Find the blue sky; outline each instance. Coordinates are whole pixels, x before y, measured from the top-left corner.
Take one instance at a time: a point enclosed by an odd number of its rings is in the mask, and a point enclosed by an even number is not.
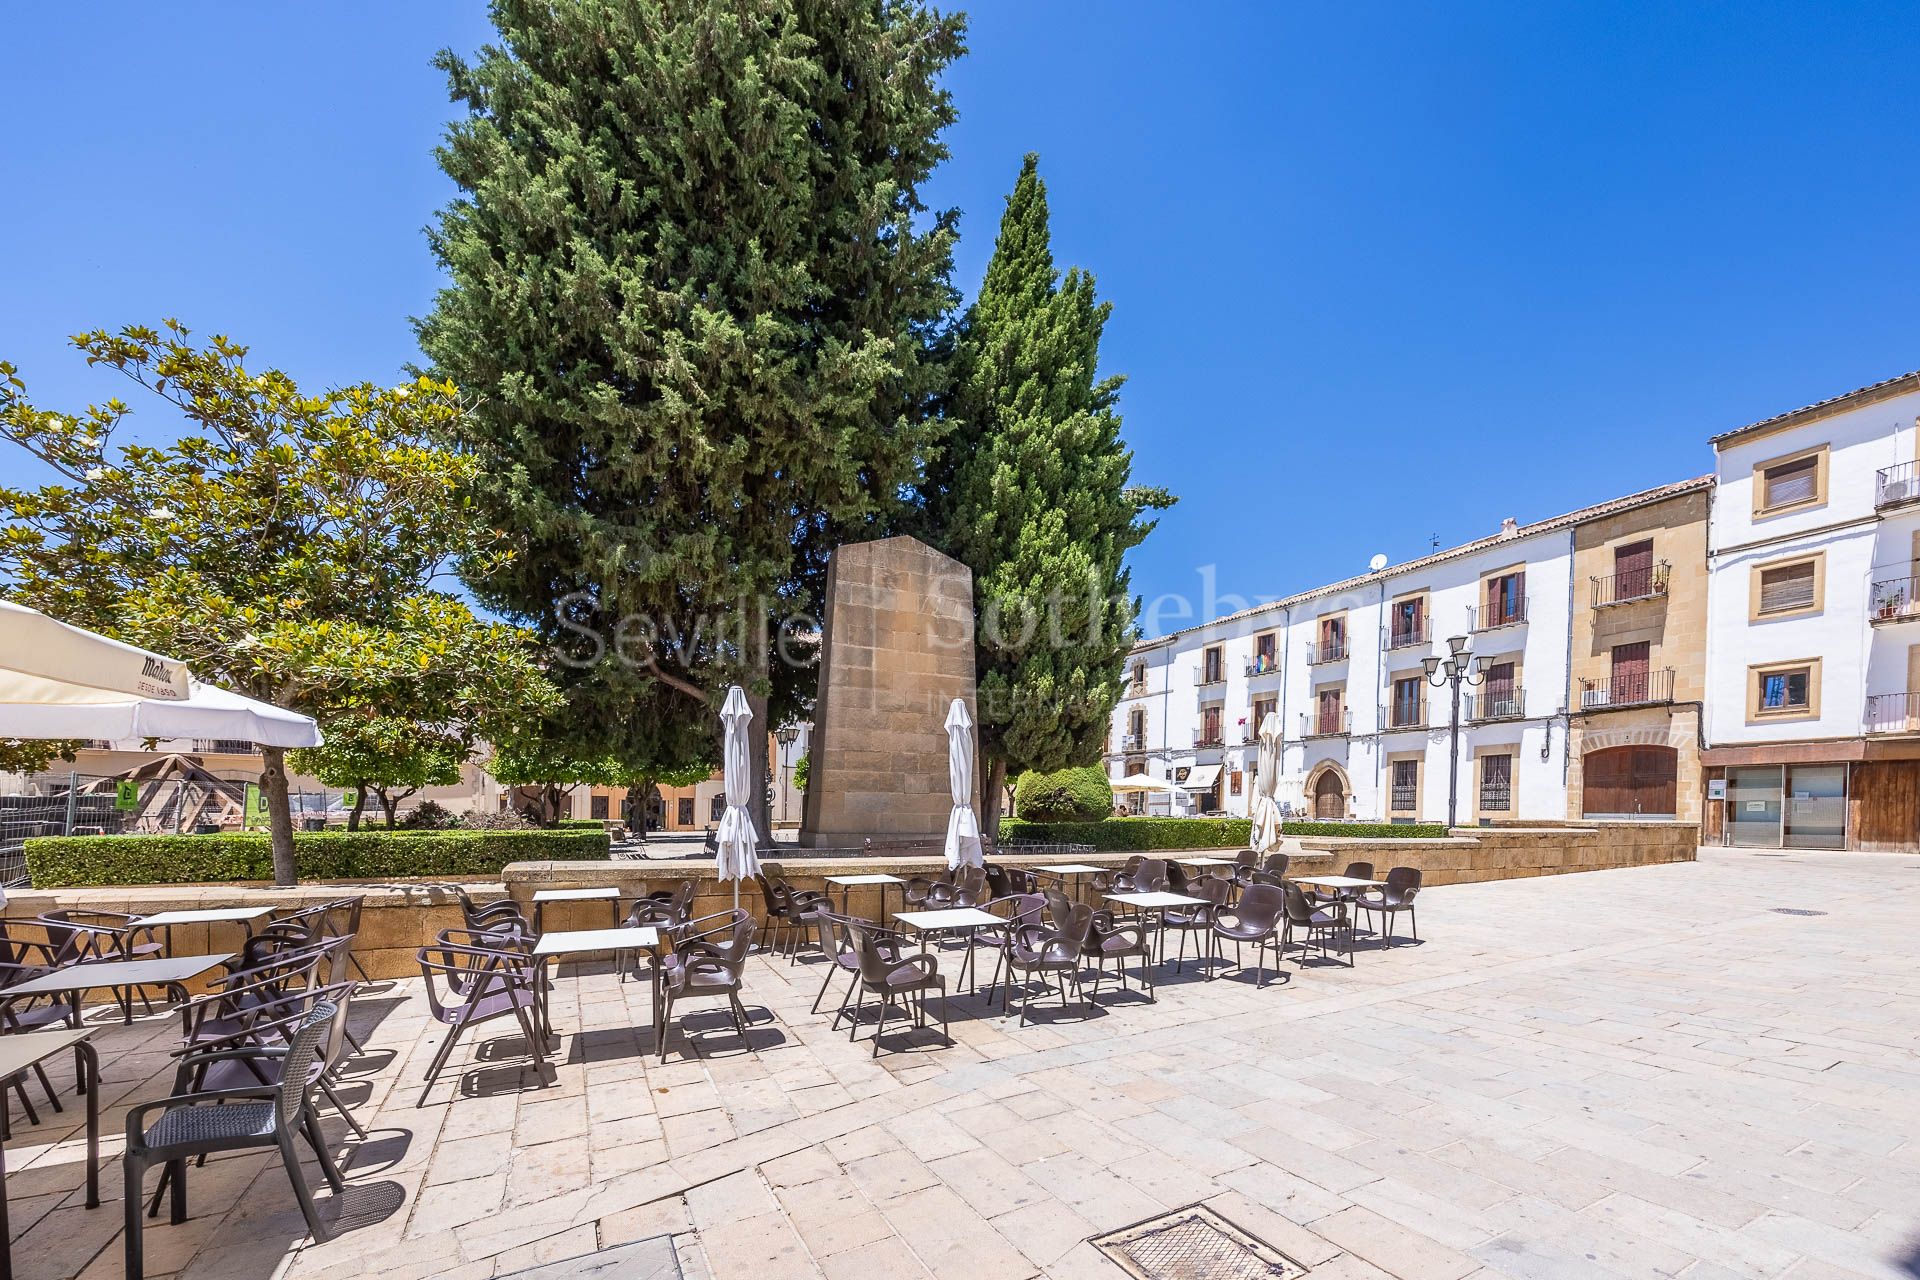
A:
[[[1908,81],[1920,44],[1920,11],[1910,5],[1224,4],[1189,6],[1117,0],[992,0],[970,8],[972,53],[950,76],[962,118],[929,199],[964,210],[958,283],[974,287],[1023,152],[1041,152],[1060,263],[1088,266],[1116,308],[1103,355],[1130,382],[1122,400],[1138,476],[1184,497],[1133,559],[1137,590],[1200,595],[1206,565],[1222,594],[1273,596],[1361,570],[1374,551],[1399,559],[1445,543],[1710,469],[1708,434],[1920,365],[1919,122]],[[63,349],[66,333],[171,315],[252,343],[257,355],[318,383],[388,378],[416,354],[408,317],[425,309],[438,280],[421,229],[451,192],[428,155],[451,111],[429,57],[440,46],[471,50],[489,34],[482,5],[430,4],[26,6],[11,15],[0,119],[7,121],[0,346],[44,404],[67,408],[117,389]]]

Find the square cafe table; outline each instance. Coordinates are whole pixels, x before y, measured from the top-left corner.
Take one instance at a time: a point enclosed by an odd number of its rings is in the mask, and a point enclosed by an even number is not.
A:
[[[1005,918],[977,908],[968,907],[917,911],[903,911],[895,914],[894,919],[920,935],[922,955],[926,952],[931,936],[962,932],[972,935],[983,928],[1002,928],[1008,923]],[[961,967],[960,980],[969,980],[972,976],[973,947],[969,936],[969,945]],[[970,984],[968,989],[971,994],[974,989]]]
[[[1176,859],[1183,865],[1207,867],[1226,866],[1232,866],[1237,865],[1233,860],[1207,856],[1188,857]]]
[[[32,996],[78,995],[89,990],[159,986],[178,1004],[187,1001],[186,982],[232,958],[232,952],[203,955],[126,961],[91,961],[70,965],[19,983],[0,992],[0,1004]]]
[[[1208,900],[1165,891],[1112,894],[1106,895],[1106,901],[1121,903],[1144,912],[1152,912],[1162,918],[1166,910],[1183,906],[1212,905]],[[1156,963],[1164,959],[1164,927],[1156,930],[1156,941],[1161,954]]]
[[[902,877],[881,873],[839,875],[824,877],[828,883],[841,886],[843,890],[842,914],[849,914],[850,889],[855,886],[868,885],[880,885],[881,903],[881,919],[886,918],[885,905],[886,885],[905,885],[906,881]],[[904,888],[902,892],[904,906]]]
[[[185,910],[174,910],[137,918],[128,925],[129,932],[145,932],[151,937],[154,930],[163,930],[165,936],[164,949],[170,955],[173,950],[172,928],[176,925],[235,923],[243,925],[247,938],[252,936],[255,922],[272,914],[273,908],[268,906]]]
[[[99,1207],[99,1131],[98,1098],[99,1064],[97,1052],[88,1039],[94,1028],[61,1029],[0,1036],[0,1080],[8,1079],[71,1047],[75,1050],[79,1075],[87,1098],[85,1180],[87,1209]],[[5,1177],[4,1148],[0,1148],[0,1280],[11,1280],[10,1224],[4,1183]]]
[[[532,897],[534,912],[533,924],[536,934],[543,930],[543,910],[546,903],[557,902],[606,900],[610,902],[613,927],[619,927],[619,906],[620,890],[616,887],[591,887],[572,889],[545,889],[536,891]]]
[[[1076,863],[1035,866],[1034,871],[1057,877],[1065,881],[1067,890],[1072,891],[1078,889],[1078,881],[1082,877],[1111,869]]]
[[[607,929],[564,931],[540,934],[531,953],[536,962],[535,974],[542,1024],[550,1038],[553,1034],[548,1011],[550,990],[549,964],[567,956],[610,951],[656,950],[660,944],[659,931],[651,926],[630,926]],[[658,985],[658,968],[656,964],[652,977],[657,1019]],[[620,975],[623,982],[627,976],[623,967]]]

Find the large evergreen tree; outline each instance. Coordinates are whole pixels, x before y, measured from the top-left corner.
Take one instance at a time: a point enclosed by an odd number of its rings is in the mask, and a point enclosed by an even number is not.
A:
[[[463,193],[440,217],[431,245],[451,279],[419,333],[435,369],[481,399],[459,442],[483,463],[482,503],[520,545],[513,564],[473,586],[485,604],[533,627],[575,660],[566,725],[583,747],[666,764],[687,763],[690,737],[716,734],[715,708],[730,680],[748,687],[759,729],[787,718],[811,691],[812,673],[773,659],[781,619],[818,613],[827,551],[890,520],[929,447],[942,363],[930,357],[955,298],[948,278],[955,214],[927,212],[918,189],[947,153],[939,135],[955,114],[938,75],[962,50],[963,21],[908,0],[493,0],[500,40],[470,62],[446,52],[438,60],[467,115],[452,126],[438,160]],[[754,733],[756,763],[765,777],[764,731]],[[617,644],[609,662],[584,632]]]
[[[1112,304],[1096,301],[1093,277],[1077,268],[1060,277],[1051,250],[1046,189],[1029,154],[1004,214],[984,282],[959,336],[952,401],[957,426],[930,474],[925,507],[936,539],[973,570],[978,618],[976,661],[979,730],[985,774],[983,828],[994,831],[1008,771],[1049,770],[1098,761],[1119,690],[1137,612],[1123,558],[1153,527],[1141,514],[1173,502],[1163,490],[1130,487],[1131,452],[1122,444],[1116,402],[1122,378],[1098,374],[1098,345]]]

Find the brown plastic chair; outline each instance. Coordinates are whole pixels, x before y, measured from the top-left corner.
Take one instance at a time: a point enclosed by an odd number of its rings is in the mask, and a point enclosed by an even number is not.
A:
[[[736,1029],[745,1037],[746,1015],[740,999],[745,966],[758,925],[746,910],[731,910],[720,915],[724,924],[697,932],[692,927],[702,921],[691,921],[670,933],[672,950],[661,962],[660,1007],[656,1024],[660,1059],[664,1062],[673,1007],[678,1002],[695,998],[725,997],[730,1004]]]
[[[1309,891],[1308,898],[1316,907],[1327,908],[1342,904],[1351,904],[1356,901],[1360,891],[1352,888],[1341,888],[1326,893]],[[1347,865],[1342,874],[1347,878],[1370,880],[1374,878],[1371,862],[1352,862]]]
[[[1413,940],[1419,941],[1414,901],[1422,885],[1423,876],[1419,869],[1404,866],[1389,869],[1384,888],[1365,891],[1355,897],[1354,906],[1358,911],[1381,914],[1385,928],[1383,936],[1386,946],[1394,945],[1392,926],[1393,916],[1402,912],[1409,914]]]
[[[1105,971],[1105,962],[1113,960],[1122,989],[1126,989],[1125,960],[1130,958],[1138,960],[1142,985],[1150,1001],[1157,1001],[1152,979],[1152,944],[1147,928],[1140,923],[1116,924],[1111,911],[1097,910],[1092,913],[1085,955],[1094,962],[1095,970],[1095,991]]]
[[[816,891],[795,889],[774,869],[764,869],[755,878],[762,895],[766,918],[767,946],[773,950],[778,938],[785,937],[790,956],[795,944],[809,928],[812,912],[828,907],[827,897]]]
[[[1277,972],[1284,960],[1284,943],[1280,930],[1289,895],[1299,894],[1297,886],[1287,885],[1283,887],[1255,881],[1244,889],[1237,903],[1214,918],[1211,931],[1217,954],[1219,940],[1234,942],[1236,968],[1244,970],[1243,947],[1248,944],[1256,946],[1256,988],[1263,987],[1266,979],[1265,956],[1268,949],[1274,950]]]
[[[893,1002],[897,998],[905,1004],[910,998],[914,1008],[912,1016],[917,1027],[926,1027],[925,993],[936,990],[941,998],[941,1032],[950,1047],[953,1042],[948,1030],[948,1016],[945,978],[939,974],[937,958],[927,954],[903,954],[864,920],[843,918],[841,923],[858,960],[857,989],[853,1010],[853,1028],[857,1032],[865,994],[871,991],[880,997],[879,1019],[874,1030],[872,1056],[878,1058],[880,1038]]]
[[[1161,913],[1160,920],[1163,929],[1177,931],[1180,941],[1175,966],[1175,973],[1182,972],[1188,936],[1197,932],[1206,934],[1211,952],[1211,939],[1216,915],[1226,904],[1230,882],[1210,878],[1187,885],[1185,891],[1188,895],[1205,900],[1200,905],[1172,908]],[[1196,963],[1201,957],[1200,944],[1195,942]]]
[[[1317,944],[1323,956],[1331,954],[1327,939],[1336,932],[1344,932],[1347,940],[1346,950],[1349,967],[1353,962],[1351,925],[1345,904],[1337,903],[1327,908],[1316,908],[1296,883],[1288,882],[1285,887],[1285,922],[1281,942],[1282,957],[1286,946],[1291,945],[1296,929],[1307,935],[1299,961],[1303,969],[1305,965],[1305,950]]]
[[[1041,978],[1041,985],[1049,987],[1058,979],[1063,1009],[1068,1005],[1067,980],[1070,975],[1076,994],[1079,990],[1079,971],[1092,926],[1093,909],[1085,904],[1072,904],[1066,925],[1056,928],[1029,925],[1010,928],[1005,957],[1009,973]],[[1020,1025],[1026,1022],[1032,994],[1032,983],[1027,983],[1023,991]],[[1008,992],[1002,991],[1002,1015],[1008,1011]]]
[[[447,1027],[446,1037],[431,1062],[416,1107],[422,1106],[460,1035],[469,1028],[497,1018],[513,1016],[523,1031],[537,1070],[544,1073],[546,1036],[535,976],[535,962],[525,943],[517,940],[500,941],[496,935],[466,931],[447,931],[437,944],[417,951],[430,1017]],[[449,934],[487,940],[485,945],[466,945],[449,939]],[[443,999],[435,984],[446,986],[448,998]]]
[[[1128,892],[1132,890],[1133,876],[1146,860],[1141,854],[1128,857],[1121,868],[1116,871],[1105,871],[1094,874],[1091,880],[1092,890],[1097,894]]]

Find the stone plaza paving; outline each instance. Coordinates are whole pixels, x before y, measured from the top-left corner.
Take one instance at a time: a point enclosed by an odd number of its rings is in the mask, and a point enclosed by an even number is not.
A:
[[[373,1134],[362,1144],[328,1121],[347,1156],[348,1193],[320,1200],[343,1229],[331,1243],[310,1246],[277,1160],[246,1154],[217,1159],[191,1177],[192,1221],[149,1220],[148,1275],[237,1278],[576,1276],[1111,1278],[1124,1274],[1086,1240],[1199,1201],[1309,1269],[1310,1280],[1536,1277],[1909,1277],[1920,1271],[1920,859],[1909,856],[1703,851],[1698,863],[1431,889],[1420,897],[1423,944],[1361,949],[1354,969],[1311,964],[1258,991],[1247,976],[1163,978],[1157,1004],[1104,987],[1098,1013],[1052,1007],[1024,1029],[958,999],[952,1049],[931,1033],[891,1033],[880,1059],[810,1012],[822,968],[757,957],[747,972],[751,1030],[744,1045],[719,1006],[690,1006],[698,1055],[675,1033],[664,1066],[653,1053],[645,983],[619,983],[604,963],[562,969],[552,1009],[561,1058],[554,1083],[536,1089],[511,1020],[488,1025],[418,1110],[421,1076],[442,1030],[426,1018],[418,981],[374,984],[354,1005],[365,1048],[342,1092]],[[118,1161],[110,1163],[100,1210],[81,1207],[77,1107],[32,1127],[19,1118],[7,1153],[20,1277],[120,1276]],[[166,1093],[177,1022],[103,1023],[107,1151],[117,1152],[126,1104]]]

